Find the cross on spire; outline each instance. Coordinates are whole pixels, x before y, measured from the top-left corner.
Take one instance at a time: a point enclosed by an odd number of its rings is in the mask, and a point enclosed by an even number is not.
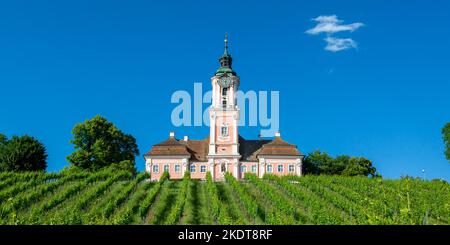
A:
[[[228,35],[229,34],[225,33],[224,46],[224,55],[228,55]]]

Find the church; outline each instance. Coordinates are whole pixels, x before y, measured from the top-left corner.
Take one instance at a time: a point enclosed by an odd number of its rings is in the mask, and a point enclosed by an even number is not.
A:
[[[298,150],[296,146],[283,140],[279,131],[272,140],[260,139],[248,140],[239,135],[238,123],[239,119],[239,110],[236,100],[236,96],[240,83],[240,79],[232,68],[232,58],[228,51],[228,38],[225,36],[225,47],[223,55],[219,58],[220,66],[211,79],[212,89],[212,104],[209,110],[210,122],[210,136],[200,140],[192,140],[187,136],[177,140],[174,132],[170,132],[168,139],[158,144],[154,145],[150,151],[144,155],[147,172],[151,175],[151,180],[159,180],[163,172],[169,172],[171,179],[182,179],[186,170],[190,170],[191,179],[204,179],[209,171],[215,181],[224,181],[224,173],[229,173],[238,179],[243,179],[246,173],[253,173],[260,177],[267,173],[278,175],[302,175],[302,162],[304,155]]]

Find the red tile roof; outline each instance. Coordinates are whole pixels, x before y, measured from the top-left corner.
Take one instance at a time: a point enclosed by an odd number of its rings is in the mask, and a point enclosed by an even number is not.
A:
[[[188,149],[188,150],[191,154],[191,160],[194,161],[207,161],[207,156],[209,152],[209,137],[206,138],[202,140],[188,140],[187,143],[183,141],[186,145]]]
[[[179,141],[172,137],[167,140],[153,146],[152,150],[147,153],[146,156],[174,156],[172,155],[180,156],[178,155],[185,156],[190,156],[191,154],[188,150],[186,146]]]
[[[258,155],[268,155],[287,156],[299,156],[303,155],[297,148],[295,145],[290,144],[287,142],[281,139],[281,137],[274,137],[276,138],[272,141],[262,146],[260,151],[259,151]]]
[[[290,144],[279,137],[277,137],[273,140],[247,140],[240,136],[239,137],[239,152],[242,156],[241,160],[248,161],[257,161],[260,155],[269,156],[302,156],[303,154],[299,151],[295,145]],[[150,152],[144,155],[149,156],[190,156],[190,159],[194,161],[207,161],[207,157],[209,150],[209,137],[202,140],[188,140],[187,142],[183,140],[178,140],[172,137],[167,140],[153,146]]]

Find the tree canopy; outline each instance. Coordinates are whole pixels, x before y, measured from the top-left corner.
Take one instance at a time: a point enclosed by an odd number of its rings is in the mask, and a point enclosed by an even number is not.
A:
[[[0,145],[5,143],[7,141],[7,137],[4,135],[0,133]]]
[[[129,161],[124,165],[130,165],[130,162],[134,167],[135,156],[139,154],[139,151],[134,137],[119,130],[115,125],[99,115],[82,123],[76,125],[73,130],[73,138],[70,142],[75,145],[76,151],[67,157],[68,161],[72,164],[83,169],[96,170],[114,164],[118,164],[124,161]]]
[[[311,174],[320,175],[318,174],[334,175],[357,176],[357,175],[372,176],[377,176],[376,168],[372,166],[372,161],[363,157],[352,157],[345,155],[338,156],[334,158],[324,152],[318,150],[311,153],[306,156],[303,162],[303,169],[305,174]]]
[[[47,165],[46,159],[47,159],[46,149],[44,145],[36,139],[30,136],[13,136],[9,141],[5,136],[0,134],[0,171],[44,171]]]
[[[445,147],[445,154],[446,158],[450,161],[450,122],[443,127],[442,132],[442,136],[444,141]]]

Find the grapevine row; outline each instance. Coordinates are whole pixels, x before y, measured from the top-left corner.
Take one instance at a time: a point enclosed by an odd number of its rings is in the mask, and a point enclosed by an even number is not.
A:
[[[262,191],[263,195],[271,201],[276,207],[276,209],[282,211],[288,217],[284,219],[276,221],[277,223],[282,224],[292,224],[297,222],[304,223],[306,222],[307,218],[300,209],[297,208],[295,204],[292,203],[292,201],[282,196],[279,191],[275,188],[269,185],[268,182],[263,181],[254,174],[246,174],[245,179],[250,181],[253,184],[258,187],[260,191]],[[293,216],[294,220],[289,219]]]
[[[180,219],[186,200],[186,196],[188,192],[189,183],[190,179],[190,173],[186,172],[183,179],[181,189],[177,197],[174,205],[169,213],[167,218],[166,219],[165,224],[169,224],[172,225],[177,223]]]

